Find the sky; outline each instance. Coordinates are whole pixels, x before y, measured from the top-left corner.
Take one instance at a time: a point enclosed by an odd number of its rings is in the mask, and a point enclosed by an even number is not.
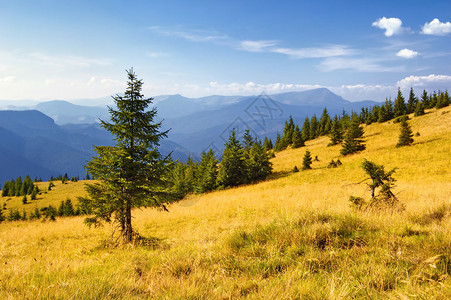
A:
[[[426,1],[416,0],[340,1],[336,0],[322,1],[121,1],[48,1],[0,0],[0,100],[19,100],[30,99],[40,101],[58,99],[65,100],[107,97],[124,91],[127,79],[126,72],[131,67],[144,82],[143,93],[148,97],[171,94],[181,94],[188,97],[199,97],[216,94],[223,95],[256,95],[264,92],[269,94],[325,87],[351,101],[364,100],[384,101],[388,97],[395,98],[398,86],[407,93],[412,86],[418,95],[424,90],[451,89],[451,0]]]

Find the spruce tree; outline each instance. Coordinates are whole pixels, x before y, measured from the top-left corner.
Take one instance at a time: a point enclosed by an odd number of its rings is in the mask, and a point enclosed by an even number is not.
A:
[[[418,101],[415,108],[414,114],[415,118],[416,116],[420,116],[425,114],[424,105],[422,102]]]
[[[158,150],[159,141],[167,136],[167,132],[160,132],[161,122],[156,123],[154,119],[157,113],[156,108],[147,109],[152,102],[152,98],[145,98],[141,93],[143,82],[139,80],[132,69],[127,71],[128,79],[126,91],[123,96],[117,95],[113,97],[117,110],[109,106],[110,122],[101,120],[101,125],[115,137],[116,145],[112,146],[95,146],[96,156],[87,164],[86,169],[98,182],[86,185],[86,189],[92,199],[90,203],[94,216],[84,219],[87,224],[99,225],[101,221],[109,222],[113,221],[118,224],[123,242],[127,243],[132,242],[135,236],[132,225],[132,209],[142,207],[164,207],[173,199],[166,193],[167,181],[166,174],[168,159],[162,157]]]
[[[279,133],[277,133],[276,141],[274,147],[274,151],[277,152],[283,150],[282,143],[282,139]]]
[[[324,108],[322,115],[319,122],[319,135],[325,135],[329,134],[331,127],[331,119],[328,113],[327,108]]]
[[[9,181],[6,181],[3,186],[2,191],[2,197],[7,197],[9,194],[9,189],[10,185]]]
[[[342,128],[337,116],[335,116],[332,125],[329,135],[330,139],[328,146],[331,146],[339,144],[343,141],[343,132]]]
[[[1,224],[4,220],[5,222],[5,217],[4,217],[2,209],[0,209],[0,222]]]
[[[219,186],[223,188],[237,186],[246,182],[247,177],[246,166],[243,149],[242,149],[241,145],[237,139],[235,130],[232,130],[231,134],[228,141],[225,145],[226,147],[223,153],[222,159],[219,168],[217,181]]]
[[[398,90],[398,94],[394,104],[394,118],[401,116],[402,116],[407,113],[407,109],[405,101],[401,91],[399,87]]]
[[[263,147],[259,141],[256,141],[251,149],[248,159],[246,163],[248,170],[249,178],[249,182],[267,179],[265,178],[271,173],[272,169],[272,164],[269,160],[268,154],[263,151]]]
[[[407,146],[411,145],[413,142],[413,134],[410,126],[407,121],[407,118],[402,118],[401,122],[400,123],[400,133],[397,145],[396,146],[396,147]]]
[[[410,90],[409,98],[407,104],[407,114],[409,114],[414,112],[418,102],[419,102],[414,93],[414,91],[412,87]]]
[[[306,150],[306,151],[303,158],[302,166],[302,170],[313,169],[311,168],[312,160],[312,159],[310,151]]]
[[[266,137],[265,137],[263,145],[263,148],[265,152],[269,152],[268,151],[273,149],[272,141]]]
[[[430,99],[428,95],[426,90],[423,90],[423,92],[421,98],[421,102],[423,105],[423,106],[425,109],[430,108]]]
[[[314,139],[319,136],[319,123],[315,114],[314,114],[311,120],[310,125],[310,139]]]
[[[292,147],[293,149],[301,147],[305,145],[304,141],[302,138],[302,134],[300,130],[298,125],[296,125],[294,131],[293,130],[292,141]]]
[[[218,162],[214,155],[212,148],[207,153],[203,152],[202,155],[201,161],[198,168],[198,175],[195,190],[198,193],[202,193],[216,189],[216,184],[218,172],[218,168],[217,166]]]
[[[24,204],[28,204],[28,200],[26,195],[23,195],[22,202]]]
[[[310,121],[308,117],[306,117],[304,123],[303,122],[302,133],[302,139],[305,141],[310,140]]]
[[[365,146],[362,139],[363,133],[363,128],[360,127],[360,122],[358,118],[353,117],[353,118],[345,136],[343,146],[340,152],[342,155],[346,155],[361,151],[365,149]]]

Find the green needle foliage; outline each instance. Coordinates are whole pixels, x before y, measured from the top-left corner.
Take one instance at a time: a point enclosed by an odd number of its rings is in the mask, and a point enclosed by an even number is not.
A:
[[[362,138],[363,134],[364,133],[359,121],[355,116],[352,120],[350,125],[346,133],[343,145],[343,147],[340,152],[342,155],[346,155],[354,153],[360,151],[364,150],[366,147],[363,142]]]
[[[407,118],[403,118],[400,123],[400,127],[401,126],[399,139],[397,144],[396,147],[408,146],[412,144],[414,140],[413,139],[413,134],[410,126],[407,121]]]
[[[303,156],[302,170],[313,169],[311,168],[312,160],[312,159],[310,151],[306,150],[304,157]]]
[[[153,99],[144,97],[141,93],[143,82],[138,80],[132,69],[128,71],[128,84],[124,96],[113,96],[117,109],[109,107],[111,122],[101,121],[101,126],[113,134],[116,142],[116,146],[94,146],[97,156],[87,163],[86,170],[99,182],[86,185],[86,189],[90,196],[90,206],[94,215],[84,221],[89,225],[100,225],[102,221],[111,222],[116,222],[120,230],[123,242],[128,243],[133,241],[135,235],[132,226],[132,209],[142,207],[164,207],[172,199],[165,190],[167,186],[164,174],[169,160],[162,157],[158,150],[159,141],[166,136],[167,132],[160,132],[161,122],[155,124],[156,109],[146,110],[151,103]]]

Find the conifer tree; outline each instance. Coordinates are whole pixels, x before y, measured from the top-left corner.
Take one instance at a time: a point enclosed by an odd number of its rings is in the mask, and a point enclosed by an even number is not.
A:
[[[430,108],[430,99],[428,95],[426,90],[423,90],[423,92],[421,98],[421,103],[422,103],[424,108],[427,109],[425,108]]]
[[[269,160],[268,154],[264,152],[261,143],[257,140],[252,147],[250,152],[249,157],[246,163],[248,170],[249,178],[249,182],[257,181],[259,180],[263,180],[271,173],[272,169],[272,164]]]
[[[305,145],[304,141],[302,138],[302,134],[300,130],[298,125],[296,125],[294,131],[293,130],[292,141],[292,147],[293,149],[301,147]]]
[[[310,140],[310,121],[308,117],[306,117],[304,123],[303,122],[302,133],[302,138],[305,142],[306,141]]]
[[[27,204],[28,202],[27,196],[25,195],[23,195],[22,202],[23,204]]]
[[[410,126],[407,121],[407,118],[402,118],[401,122],[400,123],[400,133],[397,145],[396,146],[396,147],[407,146],[412,144],[414,140],[413,139],[413,134]]]
[[[332,126],[329,134],[330,140],[330,144],[329,142],[328,146],[331,146],[339,144],[343,141],[343,131],[340,123],[337,116],[335,115],[333,123],[332,121]]]
[[[268,151],[273,149],[273,147],[271,139],[268,139],[268,137],[265,137],[263,145],[263,149],[265,152],[269,152]]]
[[[412,87],[410,90],[409,98],[407,104],[407,113],[409,114],[414,112],[418,102],[419,102],[414,93],[414,91]]]
[[[363,135],[363,130],[360,126],[359,118],[353,117],[351,121],[351,123],[346,133],[344,140],[343,146],[340,152],[342,155],[346,155],[361,151],[365,149],[365,146],[362,139],[361,139]]]
[[[243,135],[243,150],[245,153],[249,153],[249,152],[252,147],[254,143],[254,140],[251,134],[249,129],[246,129]]]
[[[15,196],[20,196],[21,194],[22,184],[22,180],[20,175],[16,180],[15,183]]]
[[[314,114],[311,120],[310,125],[310,139],[315,139],[319,134],[319,123],[315,114]]]
[[[328,113],[327,108],[324,108],[322,115],[320,119],[319,126],[319,135],[325,135],[329,134],[331,127],[331,119]]]
[[[279,151],[283,150],[282,145],[281,137],[279,133],[277,133],[276,141],[274,147],[274,151]]]
[[[216,189],[216,184],[218,172],[218,168],[217,166],[218,162],[214,155],[212,148],[207,153],[203,152],[202,155],[201,161],[198,168],[198,175],[195,190],[198,193],[202,193]]]
[[[306,151],[303,158],[302,169],[303,170],[311,169],[312,159],[310,151],[306,150]]]
[[[116,146],[95,146],[96,155],[86,166],[88,172],[100,182],[87,184],[86,188],[92,200],[90,203],[94,216],[84,219],[87,224],[99,225],[101,221],[109,222],[113,221],[118,224],[123,242],[127,243],[132,242],[135,236],[132,225],[132,209],[142,207],[161,207],[165,208],[165,204],[173,199],[166,193],[167,179],[164,175],[167,169],[168,159],[162,157],[158,150],[159,141],[167,136],[167,132],[160,132],[161,122],[155,124],[154,119],[157,113],[156,108],[147,110],[153,99],[144,97],[141,93],[143,82],[139,80],[132,69],[127,71],[128,79],[126,91],[123,96],[117,95],[113,97],[117,109],[109,107],[111,123],[101,120],[101,126],[111,133],[115,138]]]
[[[282,140],[282,147],[285,148],[291,145],[292,143],[292,138],[295,126],[294,123],[292,116],[290,116],[288,121],[285,122],[284,130]]]
[[[219,186],[223,188],[237,186],[246,182],[247,175],[245,162],[243,150],[240,143],[237,139],[235,130],[232,130],[231,134],[225,148],[219,168],[217,181]]]
[[[2,197],[5,197],[9,195],[10,184],[9,181],[6,181],[3,186],[2,191]]]
[[[4,217],[2,209],[0,209],[0,222],[1,224],[4,220],[5,222],[5,217]]]
[[[405,101],[401,91],[399,87],[398,90],[398,94],[394,104],[394,118],[401,116],[402,116],[407,113],[407,109]]]
[[[414,114],[415,118],[416,116],[420,116],[425,114],[424,105],[422,102],[418,101],[416,106],[415,109]]]

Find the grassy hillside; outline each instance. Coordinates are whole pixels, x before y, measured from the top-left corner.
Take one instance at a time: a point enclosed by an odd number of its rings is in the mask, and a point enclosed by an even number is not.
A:
[[[451,299],[451,128],[451,107],[439,110],[431,110],[424,116],[413,118],[410,122],[414,133],[419,132],[412,147],[396,148],[399,125],[390,123],[365,126],[366,151],[346,157],[339,156],[340,146],[326,147],[328,139],[324,137],[308,142],[307,147],[279,152],[273,160],[275,173],[266,182],[187,198],[169,208],[170,212],[147,209],[134,211],[134,226],[145,239],[140,246],[114,247],[111,237],[113,229],[109,227],[90,229],[84,226],[82,217],[63,218],[53,222],[3,222],[0,226],[0,298],[34,299],[39,298],[113,298],[208,299],[240,298],[288,299],[295,298],[318,299],[352,298]],[[386,169],[397,167],[395,193],[405,207],[404,211],[390,210],[356,211],[349,206],[349,195],[369,198],[369,192],[365,184],[355,184],[366,177],[360,166],[364,158],[385,165]],[[83,192],[82,182],[58,186],[35,203],[59,202]],[[295,164],[300,167],[306,148],[320,160],[312,164],[313,170],[290,173]],[[333,169],[327,169],[328,162],[339,157],[343,165]]]

